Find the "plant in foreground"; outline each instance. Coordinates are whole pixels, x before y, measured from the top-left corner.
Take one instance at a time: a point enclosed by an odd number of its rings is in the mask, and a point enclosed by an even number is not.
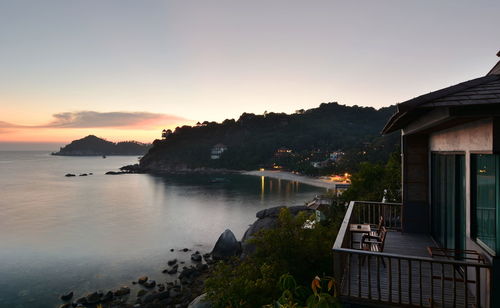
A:
[[[280,277],[278,284],[278,288],[283,292],[280,298],[272,304],[264,306],[267,308],[299,308],[303,307],[312,308],[333,308],[342,307],[337,297],[337,293],[336,284],[334,278],[326,276],[322,279],[317,276],[314,278],[311,284],[311,289],[313,294],[309,295],[310,292],[303,286],[297,286],[295,279],[289,274],[285,274]],[[303,305],[305,301],[305,306]]]

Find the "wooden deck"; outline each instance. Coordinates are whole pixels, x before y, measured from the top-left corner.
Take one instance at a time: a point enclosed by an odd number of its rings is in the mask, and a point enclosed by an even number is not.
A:
[[[389,257],[379,258],[376,253],[371,255],[350,254],[346,256],[346,264],[341,287],[341,297],[348,302],[362,303],[366,301],[372,304],[379,303],[381,307],[391,305],[398,306],[451,307],[476,307],[476,299],[470,291],[466,291],[466,285],[464,278],[463,268],[453,264],[437,264],[426,261],[430,256],[427,247],[436,245],[430,236],[418,234],[409,234],[396,231],[389,231],[386,236],[384,253],[408,256],[421,257],[421,260]],[[468,278],[468,289],[475,288],[475,276]],[[354,234],[354,241],[359,242],[360,234]],[[354,243],[352,248],[358,249],[360,244]]]

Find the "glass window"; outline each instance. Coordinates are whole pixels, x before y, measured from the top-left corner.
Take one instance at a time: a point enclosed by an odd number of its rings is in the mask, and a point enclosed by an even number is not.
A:
[[[472,209],[473,213],[473,236],[493,250],[497,251],[497,218],[497,199],[498,183],[497,179],[498,159],[498,155],[486,154],[471,155],[472,167],[471,177],[472,176],[473,205]]]
[[[463,222],[465,214],[465,156],[460,154],[447,154],[433,153],[431,159],[431,199],[431,228],[433,237],[442,247],[461,250],[465,248],[465,231]]]

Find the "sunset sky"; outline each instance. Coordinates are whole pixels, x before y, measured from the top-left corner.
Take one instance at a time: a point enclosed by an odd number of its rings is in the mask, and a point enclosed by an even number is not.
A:
[[[484,75],[498,61],[500,18],[500,1],[421,0],[417,1],[327,1],[257,0],[171,1],[103,0],[59,1],[0,1],[0,150],[50,143],[57,145],[92,134],[114,141],[134,139],[148,143],[159,137],[161,130],[199,121],[220,121],[226,118],[238,118],[242,112],[262,113],[266,111],[285,112],[316,107],[322,102],[337,101],[343,104],[383,107],[447,86]]]

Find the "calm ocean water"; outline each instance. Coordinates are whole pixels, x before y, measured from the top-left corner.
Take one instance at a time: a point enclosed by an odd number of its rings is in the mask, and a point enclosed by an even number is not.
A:
[[[157,176],[133,174],[129,175],[103,175],[106,171],[115,170],[124,165],[137,162],[137,157],[66,157],[52,156],[45,152],[0,152],[0,307],[58,307],[58,295],[73,290],[77,296],[100,289],[106,290],[119,287],[144,274],[163,283],[168,277],[160,271],[166,267],[166,261],[175,257],[188,260],[190,254],[177,251],[185,247],[209,253],[220,234],[228,227],[240,239],[249,224],[253,223],[257,211],[271,206],[300,204],[325,190],[296,183],[239,175],[223,175]],[[67,173],[90,173],[94,174],[86,177],[63,177]],[[210,183],[214,177],[225,177],[225,183]]]

